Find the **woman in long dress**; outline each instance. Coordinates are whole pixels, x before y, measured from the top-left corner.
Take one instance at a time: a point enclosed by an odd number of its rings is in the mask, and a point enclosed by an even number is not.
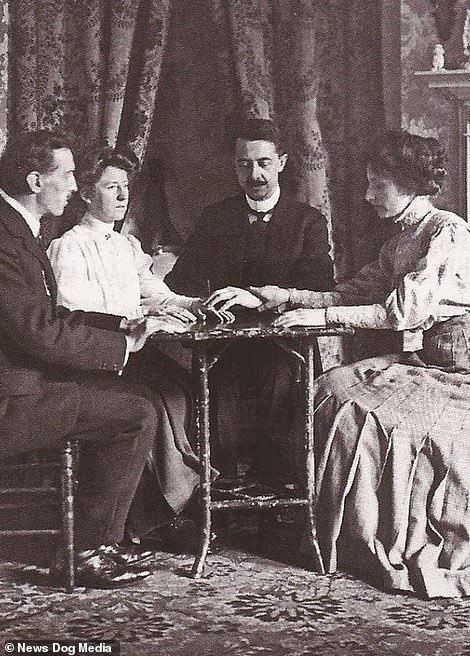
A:
[[[317,379],[315,389],[315,426],[317,461],[318,536],[326,570],[332,572],[339,567],[367,576],[387,589],[413,592],[426,598],[470,595],[470,228],[457,214],[435,208],[428,197],[439,191],[445,175],[443,152],[436,140],[396,131],[387,133],[369,161],[367,198],[381,217],[388,217],[399,225],[399,233],[384,244],[377,260],[363,268],[356,276],[327,293],[265,287],[251,290],[263,301],[262,308],[288,305],[289,309],[275,321],[279,326],[341,324],[361,328],[400,330],[404,344],[396,353],[334,368]]]

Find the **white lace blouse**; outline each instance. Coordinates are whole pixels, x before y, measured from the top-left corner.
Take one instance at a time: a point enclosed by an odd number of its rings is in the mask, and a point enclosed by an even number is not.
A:
[[[429,329],[433,324],[470,311],[470,229],[468,224],[456,214],[435,208],[426,196],[414,199],[408,208],[396,220],[402,230],[384,244],[376,261],[362,268],[356,276],[336,286],[332,292],[318,292],[291,290],[291,305],[295,307],[327,307],[326,316],[327,323],[339,323],[354,327],[402,330]]]
[[[103,312],[131,318],[142,316],[143,312],[140,303],[141,296],[150,296],[160,303],[173,303],[183,307],[189,307],[193,299],[175,294],[170,290],[166,284],[152,273],[152,258],[142,250],[141,244],[133,235],[116,233],[112,226],[101,221],[86,213],[80,223],[50,244],[48,254],[57,280],[58,290],[58,303],[72,310],[77,309]]]

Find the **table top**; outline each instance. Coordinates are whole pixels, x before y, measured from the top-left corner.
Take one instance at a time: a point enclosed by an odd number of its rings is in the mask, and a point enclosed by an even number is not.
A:
[[[272,326],[271,320],[264,319],[245,321],[237,321],[232,324],[197,323],[188,328],[184,333],[173,333],[157,332],[150,336],[151,341],[170,341],[199,342],[217,340],[252,338],[299,338],[346,335],[354,334],[354,329],[340,325],[333,325],[317,327],[305,327],[301,326],[288,328]]]

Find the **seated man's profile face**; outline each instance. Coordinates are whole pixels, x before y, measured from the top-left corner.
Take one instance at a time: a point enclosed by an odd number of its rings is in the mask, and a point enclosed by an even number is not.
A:
[[[28,179],[32,189],[37,195],[38,206],[45,212],[49,212],[54,216],[61,216],[68,201],[72,193],[76,191],[77,187],[74,175],[75,169],[74,159],[72,153],[69,149],[64,147],[53,151],[53,158],[51,170],[42,173],[38,172],[33,172],[29,174]]]
[[[88,211],[96,218],[106,223],[111,223],[124,219],[125,214],[128,206],[129,197],[128,182],[128,175],[125,170],[112,166],[107,166],[103,171],[99,179],[94,185],[90,196],[85,198],[88,207]]]
[[[264,140],[247,140],[238,138],[236,142],[235,151],[235,165],[238,182],[247,195],[254,200],[258,201],[267,199],[271,197],[278,185],[278,175],[284,169],[287,159],[287,155],[278,153],[274,143]]]

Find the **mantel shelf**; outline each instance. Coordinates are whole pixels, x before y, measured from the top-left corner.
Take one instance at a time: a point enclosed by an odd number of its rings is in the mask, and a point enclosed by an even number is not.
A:
[[[440,71],[416,71],[415,75],[425,81],[430,89],[442,90],[447,95],[462,102],[466,105],[470,102],[470,71],[464,70],[444,70]]]

